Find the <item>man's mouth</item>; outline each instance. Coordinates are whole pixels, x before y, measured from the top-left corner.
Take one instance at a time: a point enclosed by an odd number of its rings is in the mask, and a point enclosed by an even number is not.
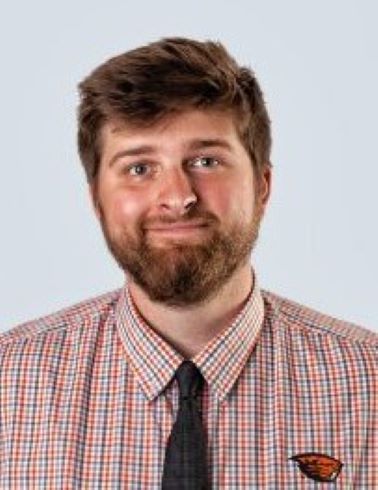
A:
[[[197,221],[193,221],[189,222],[185,222],[167,223],[158,224],[148,227],[147,230],[149,233],[162,235],[177,236],[188,236],[197,233],[201,233],[208,228],[208,224],[203,222]]]

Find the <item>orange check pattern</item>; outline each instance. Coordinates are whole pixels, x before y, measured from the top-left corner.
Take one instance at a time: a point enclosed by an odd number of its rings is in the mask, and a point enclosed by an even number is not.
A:
[[[178,387],[173,375],[183,359],[141,319],[130,298],[126,282],[123,288],[83,302],[48,316],[18,326],[0,336],[0,489],[111,489],[144,490],[160,488],[166,444],[178,409]],[[319,453],[338,460],[343,466],[334,483],[337,489],[378,489],[378,421],[377,335],[361,327],[339,321],[259,288],[256,280],[248,301],[231,324],[193,359],[205,378],[202,409],[208,440],[209,475],[213,489],[237,490],[248,489],[313,489],[328,488],[330,484],[318,482],[306,475],[292,458],[305,453]]]

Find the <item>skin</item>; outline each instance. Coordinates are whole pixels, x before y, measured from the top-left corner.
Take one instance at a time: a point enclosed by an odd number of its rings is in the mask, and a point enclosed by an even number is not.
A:
[[[246,237],[257,231],[270,195],[271,183],[271,171],[269,167],[264,170],[258,187],[250,159],[238,136],[232,115],[224,111],[190,109],[164,119],[147,128],[138,128],[113,120],[104,125],[101,136],[102,150],[98,179],[89,189],[94,209],[108,243],[116,244],[120,250],[128,250],[127,243],[137,243],[141,236],[137,234],[143,230],[143,238],[150,249],[158,254],[161,268],[173,274],[185,256],[184,249],[190,258],[196,247],[206,244],[217,231],[233,236],[238,229]],[[204,288],[199,299],[183,297],[174,304],[175,298],[157,301],[129,275],[129,290],[135,306],[145,321],[160,335],[187,359],[193,358],[211,339],[228,326],[246,302],[253,286],[249,253],[243,253],[233,273],[225,280],[218,278],[209,292]],[[249,239],[251,250],[256,236]]]

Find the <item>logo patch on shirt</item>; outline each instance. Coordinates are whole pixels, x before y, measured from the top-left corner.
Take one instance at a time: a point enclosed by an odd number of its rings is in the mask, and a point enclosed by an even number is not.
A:
[[[312,452],[295,455],[288,459],[297,462],[301,471],[308,477],[319,482],[334,482],[338,476],[343,465],[340,461],[328,455]]]

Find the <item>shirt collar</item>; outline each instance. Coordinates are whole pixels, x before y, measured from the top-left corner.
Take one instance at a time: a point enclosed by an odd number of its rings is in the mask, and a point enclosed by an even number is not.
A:
[[[263,323],[264,313],[264,302],[254,273],[254,285],[244,306],[228,326],[208,343],[192,360],[200,370],[205,379],[220,401],[224,400],[239,376],[254,348]],[[116,308],[116,325],[128,359],[142,390],[148,399],[152,400],[164,390],[173,377],[175,372],[184,359],[182,355],[177,352],[144,321],[136,309],[129,292],[127,281],[122,289]]]

